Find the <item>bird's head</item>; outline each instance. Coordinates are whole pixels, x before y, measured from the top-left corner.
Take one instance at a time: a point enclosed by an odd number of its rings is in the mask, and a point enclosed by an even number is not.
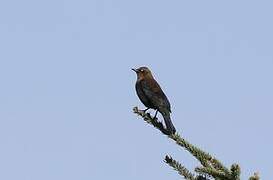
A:
[[[138,80],[139,79],[140,80],[147,77],[152,77],[152,74],[150,70],[148,69],[150,68],[144,67],[140,67],[136,69],[132,68],[132,70],[136,72]]]

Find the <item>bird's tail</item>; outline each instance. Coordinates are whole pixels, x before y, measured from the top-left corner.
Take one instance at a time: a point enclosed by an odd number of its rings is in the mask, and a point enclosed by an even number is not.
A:
[[[170,117],[170,113],[168,112],[163,112],[162,115],[164,119],[167,129],[171,134],[175,134],[176,130],[172,122]]]

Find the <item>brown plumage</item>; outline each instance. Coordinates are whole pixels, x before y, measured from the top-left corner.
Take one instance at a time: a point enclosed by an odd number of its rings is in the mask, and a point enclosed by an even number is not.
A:
[[[151,108],[156,110],[156,115],[158,110],[162,115],[164,119],[167,128],[170,133],[170,134],[174,134],[177,131],[172,123],[170,116],[171,111],[171,107],[168,99],[157,82],[153,77],[151,71],[146,67],[141,67],[137,69],[131,69],[136,72],[137,76],[137,81],[135,87],[136,87],[136,91],[138,96],[141,101],[147,108],[145,111]]]

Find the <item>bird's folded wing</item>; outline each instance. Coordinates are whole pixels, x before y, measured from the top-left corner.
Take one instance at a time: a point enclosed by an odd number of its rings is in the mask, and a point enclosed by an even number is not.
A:
[[[152,80],[148,79],[150,80],[143,80],[141,83],[142,88],[145,95],[154,106],[158,108],[161,107],[167,108],[168,111],[171,112],[171,109],[170,104],[166,96],[159,85],[155,80],[151,79]]]

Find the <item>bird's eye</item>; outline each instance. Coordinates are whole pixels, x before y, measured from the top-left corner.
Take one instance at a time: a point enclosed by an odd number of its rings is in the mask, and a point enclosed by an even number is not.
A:
[[[144,72],[144,70],[142,69],[139,71]]]

